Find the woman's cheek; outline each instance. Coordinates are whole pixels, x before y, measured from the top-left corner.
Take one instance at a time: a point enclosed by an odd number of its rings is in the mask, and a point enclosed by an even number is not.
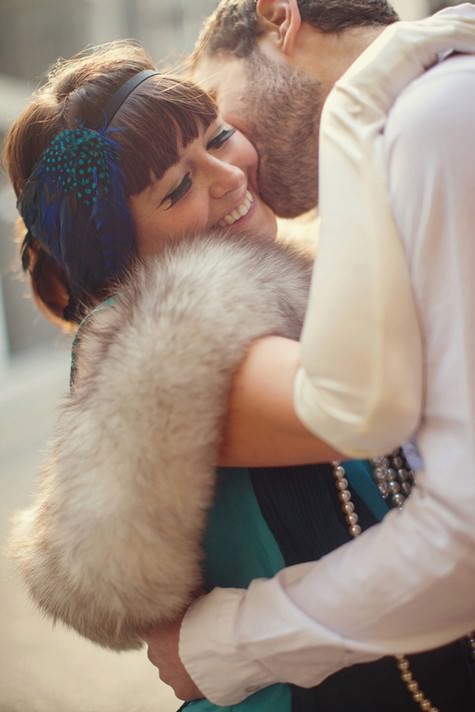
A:
[[[211,226],[209,203],[205,195],[195,197],[192,205],[189,205],[187,208],[183,207],[183,212],[185,216],[186,225],[184,229],[185,234],[190,235],[206,229]]]
[[[256,168],[258,163],[258,155],[254,146],[243,134],[239,134],[239,138],[236,142],[236,165],[246,166],[248,168]]]

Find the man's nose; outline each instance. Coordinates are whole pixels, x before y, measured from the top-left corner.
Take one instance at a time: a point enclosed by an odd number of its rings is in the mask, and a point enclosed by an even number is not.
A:
[[[210,184],[210,194],[213,199],[220,199],[229,193],[242,187],[246,181],[246,176],[243,170],[237,166],[221,161],[216,161],[213,167],[213,173]]]

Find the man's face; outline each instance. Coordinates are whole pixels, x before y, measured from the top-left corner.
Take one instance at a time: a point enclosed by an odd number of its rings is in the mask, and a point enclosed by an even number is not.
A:
[[[320,116],[325,96],[322,86],[302,73],[281,62],[273,61],[257,51],[249,58],[243,59],[219,56],[201,59],[192,79],[215,96],[221,113],[226,121],[240,130],[255,144],[260,158],[258,181],[262,197],[280,217],[293,217],[314,208],[318,201],[318,133]]]

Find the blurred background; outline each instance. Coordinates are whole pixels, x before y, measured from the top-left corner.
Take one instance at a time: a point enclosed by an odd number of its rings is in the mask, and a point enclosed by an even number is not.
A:
[[[144,652],[117,655],[102,650],[59,626],[54,628],[33,609],[15,574],[4,557],[0,557],[0,712],[166,712],[177,709],[179,703],[158,679],[156,671],[148,662]],[[0,170],[0,548],[4,538],[10,512],[29,503],[37,469],[54,422],[56,405],[67,388],[70,339],[61,335],[36,312],[18,270],[17,250],[12,239],[16,211],[14,197],[3,174]],[[69,56],[85,46],[119,38],[137,38],[157,62],[182,56],[191,49],[202,21],[217,4],[216,0],[36,0],[0,0],[0,139],[42,79],[48,66],[59,56]],[[442,2],[438,0],[394,0],[394,5],[403,19],[417,19],[456,2]]]

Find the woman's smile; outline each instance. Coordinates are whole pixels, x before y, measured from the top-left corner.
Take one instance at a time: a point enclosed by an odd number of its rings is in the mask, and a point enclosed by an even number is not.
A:
[[[254,199],[252,195],[249,190],[247,190],[244,199],[240,205],[231,212],[224,216],[218,223],[218,227],[223,227],[230,226],[237,222],[241,220],[249,214],[254,203]]]

